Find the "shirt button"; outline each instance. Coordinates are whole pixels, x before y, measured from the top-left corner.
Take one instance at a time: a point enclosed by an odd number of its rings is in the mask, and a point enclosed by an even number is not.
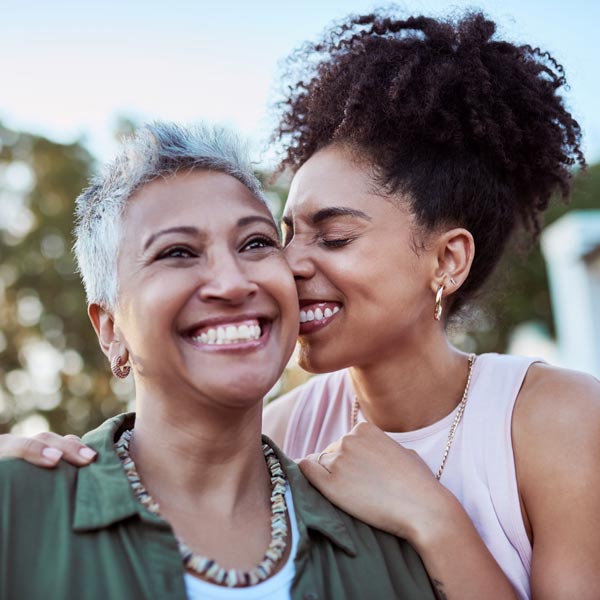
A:
[[[304,600],[318,600],[318,597],[316,593],[311,592],[304,594]]]

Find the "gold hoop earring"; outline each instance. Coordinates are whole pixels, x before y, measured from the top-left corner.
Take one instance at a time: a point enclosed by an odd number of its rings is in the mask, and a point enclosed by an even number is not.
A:
[[[127,377],[131,371],[131,367],[128,365],[121,366],[121,358],[117,353],[111,361],[111,370],[115,377],[123,379]]]
[[[436,321],[440,321],[443,310],[442,305],[442,300],[444,288],[443,283],[438,289],[435,300],[434,314],[434,318]]]

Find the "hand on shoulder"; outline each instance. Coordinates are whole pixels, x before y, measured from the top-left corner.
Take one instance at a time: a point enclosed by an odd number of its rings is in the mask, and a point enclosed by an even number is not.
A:
[[[94,460],[97,452],[82,443],[77,436],[71,435],[61,436],[51,432],[45,432],[29,437],[25,437],[12,434],[0,434],[0,458],[20,458],[30,463],[41,467],[52,468],[58,464],[61,459],[75,466],[85,466]]]

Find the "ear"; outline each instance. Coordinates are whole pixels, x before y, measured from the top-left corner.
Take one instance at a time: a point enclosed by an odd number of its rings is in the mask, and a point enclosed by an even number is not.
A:
[[[442,284],[446,293],[452,293],[458,289],[468,276],[474,258],[475,246],[472,234],[464,228],[455,228],[442,233],[435,243],[436,265],[431,284],[431,289],[435,295]]]
[[[113,315],[100,305],[92,303],[88,307],[88,315],[99,340],[100,346],[104,354],[111,360],[117,354],[121,356],[122,364],[126,363],[128,359],[128,351],[123,342],[118,334]]]

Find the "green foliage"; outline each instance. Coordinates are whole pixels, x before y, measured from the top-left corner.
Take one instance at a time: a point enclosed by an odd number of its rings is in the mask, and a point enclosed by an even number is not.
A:
[[[85,298],[70,249],[74,200],[85,185],[93,165],[92,157],[80,143],[60,144],[35,135],[14,132],[0,126],[0,197],[3,210],[0,225],[0,290],[2,294],[0,313],[3,352],[0,356],[0,432],[8,431],[14,423],[34,414],[42,415],[56,432],[82,433],[124,407],[124,401],[112,390],[106,360],[99,350],[97,340],[87,317]]]

